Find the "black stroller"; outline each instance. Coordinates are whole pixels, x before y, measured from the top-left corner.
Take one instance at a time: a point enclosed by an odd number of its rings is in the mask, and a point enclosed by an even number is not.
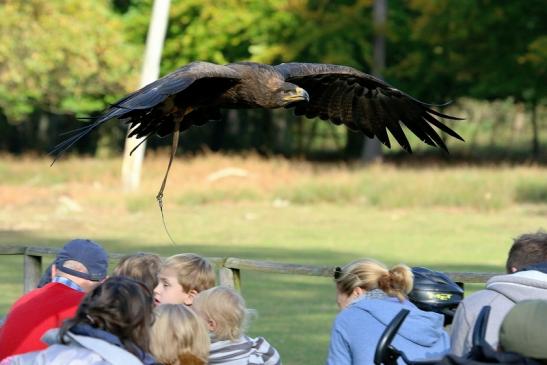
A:
[[[540,365],[537,361],[525,357],[519,354],[510,352],[496,352],[485,340],[485,336],[490,310],[490,306],[486,306],[481,310],[474,328],[472,338],[472,349],[466,356],[460,357],[453,355],[448,355],[439,360],[418,362],[409,360],[404,353],[392,346],[391,343],[409,312],[407,309],[402,309],[386,328],[381,336],[376,349],[374,360],[374,365],[398,365],[398,359],[409,365],[472,365],[493,364],[516,365]]]

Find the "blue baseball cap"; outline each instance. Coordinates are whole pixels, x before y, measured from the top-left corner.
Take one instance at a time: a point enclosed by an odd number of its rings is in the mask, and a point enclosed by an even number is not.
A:
[[[56,258],[55,263],[57,270],[72,275],[92,281],[101,281],[106,277],[108,268],[108,256],[105,250],[96,242],[86,239],[74,239],[69,242],[61,249]],[[70,260],[77,261],[86,267],[87,273],[77,271],[64,266],[64,263]]]

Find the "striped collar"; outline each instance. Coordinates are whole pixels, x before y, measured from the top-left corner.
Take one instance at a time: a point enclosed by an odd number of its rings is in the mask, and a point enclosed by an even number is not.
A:
[[[75,290],[82,292],[84,292],[83,288],[68,278],[57,276],[52,279],[52,282],[63,284]]]

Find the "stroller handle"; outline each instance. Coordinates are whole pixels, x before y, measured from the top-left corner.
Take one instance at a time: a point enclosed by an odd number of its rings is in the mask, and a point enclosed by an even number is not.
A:
[[[401,309],[400,311],[388,325],[382,334],[377,345],[374,357],[374,364],[377,365],[383,364],[388,365],[397,364],[397,358],[402,354],[390,344],[403,322],[410,312],[408,309]]]

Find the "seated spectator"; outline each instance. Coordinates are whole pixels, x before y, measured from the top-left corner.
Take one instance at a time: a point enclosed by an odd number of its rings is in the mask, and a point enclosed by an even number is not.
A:
[[[507,275],[501,275],[493,277],[486,283],[486,289],[477,292],[464,299],[459,305],[454,317],[451,334],[452,353],[459,356],[467,354],[471,350],[473,328],[479,313],[483,306],[490,305],[491,309],[486,332],[486,341],[494,348],[498,348],[498,336],[502,320],[512,307],[518,302],[529,299],[547,299],[547,233],[541,231],[536,233],[524,234],[515,239],[509,253],[506,265]]]
[[[333,325],[327,362],[328,365],[373,364],[376,345],[386,327],[402,309],[408,309],[410,312],[393,341],[393,346],[404,353],[411,360],[431,360],[441,358],[449,349],[449,338],[443,327],[443,316],[437,313],[421,311],[407,299],[407,294],[412,290],[413,278],[410,268],[401,264],[389,269],[381,263],[371,259],[359,259],[335,270],[334,275],[337,293],[337,303],[341,311],[337,316]]]
[[[281,363],[279,353],[263,337],[251,338],[244,334],[245,326],[248,319],[248,312],[243,298],[232,289],[225,287],[215,287],[202,292],[195,298],[193,307],[196,311],[206,322],[211,335],[211,348],[209,356],[209,364],[243,365],[254,364],[276,365]]]
[[[179,304],[192,305],[193,299],[198,293],[215,285],[215,274],[212,265],[204,258],[196,254],[189,253],[172,256],[166,259],[161,268],[159,278],[159,282],[154,291],[154,297],[156,305],[163,304]]]
[[[0,360],[8,356],[43,349],[47,346],[40,339],[45,332],[52,328],[60,327],[64,320],[73,316],[86,292],[90,291],[106,277],[108,266],[108,255],[101,246],[93,241],[81,239],[76,239],[67,243],[59,252],[52,267],[52,281],[41,288],[36,289],[24,295],[12,306],[3,325],[0,329]]]
[[[196,315],[189,307],[181,304],[164,304],[157,307],[155,313],[155,321],[152,327],[150,348],[152,353],[159,363],[163,365],[206,365],[208,357],[210,344],[207,329],[203,320]]]
[[[151,293],[158,284],[158,277],[162,261],[161,257],[155,254],[141,253],[124,256],[113,270],[112,274],[116,276],[123,276],[132,278],[140,281],[146,285],[150,289]]]
[[[502,322],[499,335],[500,349],[503,351],[508,351],[515,352],[544,364],[547,364],[547,349],[545,336],[547,332],[547,300],[526,300],[516,304],[505,317]]]
[[[48,331],[44,338],[50,345],[47,349],[30,353],[8,357],[0,365],[39,364],[79,364],[150,365],[155,363],[154,358],[147,352],[149,348],[149,333],[153,318],[153,312],[154,306],[151,292],[140,282],[126,277],[111,277],[87,294],[81,303],[75,316],[65,322],[61,328]]]

